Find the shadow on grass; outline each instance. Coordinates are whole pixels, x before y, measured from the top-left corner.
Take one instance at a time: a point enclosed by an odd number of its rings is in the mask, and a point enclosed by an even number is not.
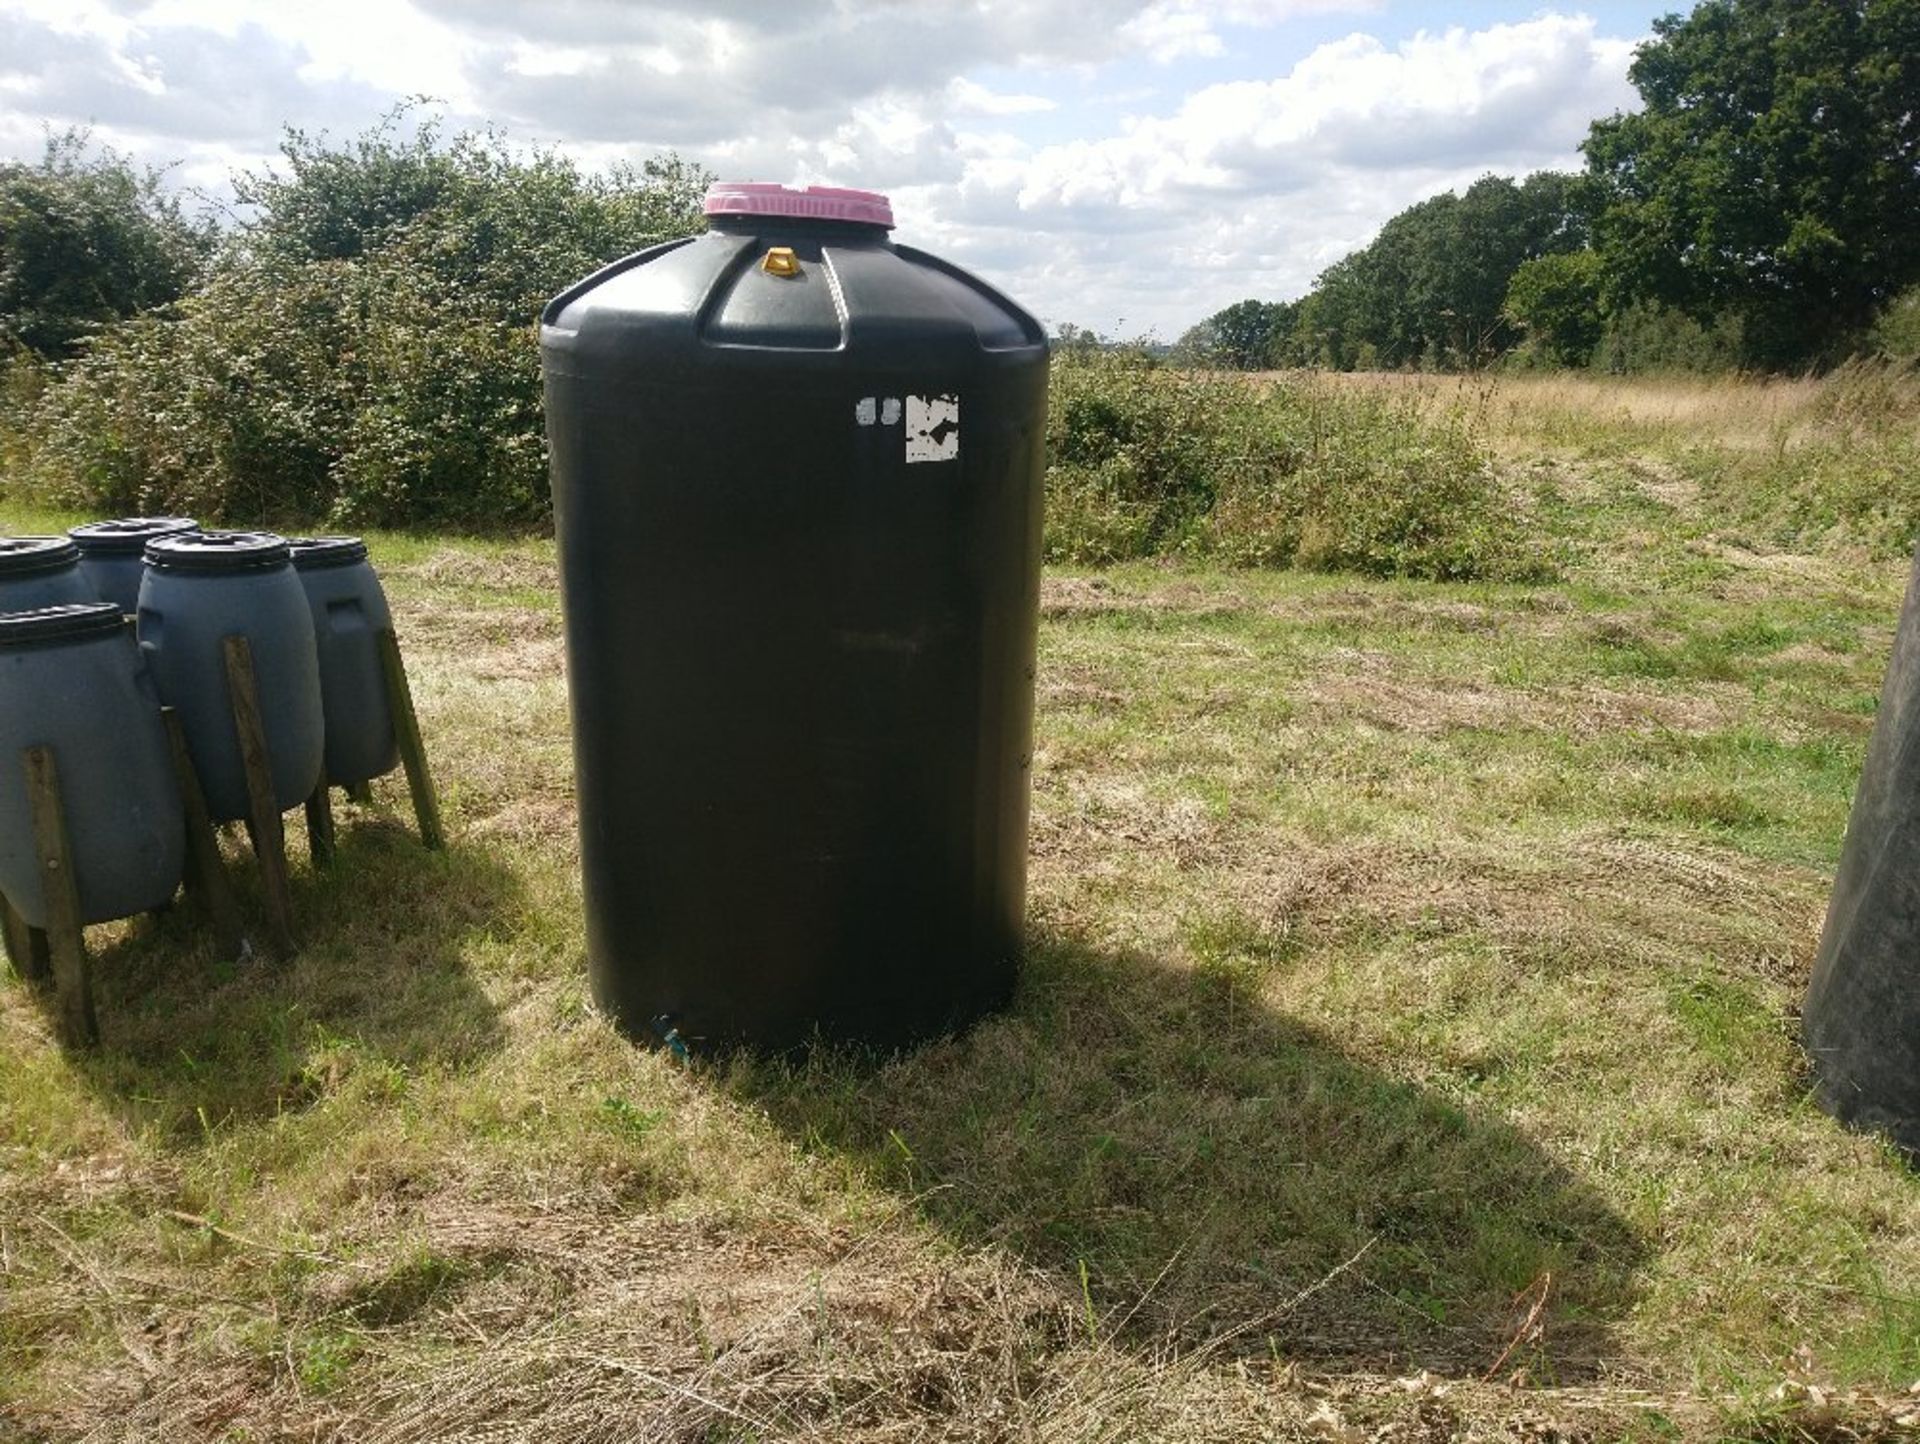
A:
[[[498,1048],[503,1036],[495,1009],[465,968],[463,948],[512,908],[520,886],[515,876],[475,846],[428,853],[413,832],[378,814],[342,820],[334,866],[322,872],[304,864],[296,813],[287,820],[298,953],[284,962],[260,953],[242,963],[217,956],[202,909],[188,898],[162,914],[131,920],[113,941],[93,944],[95,996],[102,1030],[99,1046],[71,1054],[76,1073],[137,1127],[158,1125],[162,1136],[196,1142],[210,1127],[302,1109],[324,1095],[330,1056],[352,1049],[357,1058],[409,1069],[433,1063],[458,1065]],[[264,933],[259,878],[250,853],[228,841],[228,870],[257,948]]]
[[[1596,1193],[1510,1124],[1381,1073],[1325,1036],[1254,1000],[1245,986],[1144,957],[1109,953],[1057,934],[1035,940],[1014,1010],[956,1039],[877,1065],[840,1055],[793,1062],[739,1058],[730,1083],[809,1149],[842,1152],[962,1244],[1006,1248],[1054,1278],[1089,1334],[1146,1346],[1298,1358],[1331,1367],[1508,1376],[1565,1383],[1594,1375],[1607,1353],[1609,1327],[1631,1307],[1644,1245]]]

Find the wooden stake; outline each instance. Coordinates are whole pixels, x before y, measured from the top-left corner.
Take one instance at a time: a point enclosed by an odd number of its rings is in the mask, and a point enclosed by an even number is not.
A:
[[[17,975],[24,976],[25,966],[24,962],[25,946],[24,931],[16,925],[16,915],[10,903],[4,896],[0,894],[0,944],[4,945],[5,955],[10,966]]]
[[[45,930],[28,926],[26,930],[28,945],[27,949],[28,965],[27,978],[38,986],[45,986],[51,984],[53,977],[50,942]]]
[[[276,954],[284,958],[293,952],[292,911],[282,819],[272,779],[270,756],[259,701],[257,683],[249,642],[244,635],[232,635],[223,640],[229,698],[247,782],[251,831],[264,885],[270,940]]]
[[[409,684],[395,633],[390,627],[377,633],[388,698],[398,746],[404,765],[423,843],[428,849],[437,850],[445,845],[435,790],[429,770]]]
[[[46,949],[44,935],[29,926],[4,896],[0,896],[0,934],[4,939],[5,954],[17,975],[31,983],[44,983],[49,980],[50,962]]]
[[[34,746],[23,751],[32,827],[48,922],[46,928],[62,1034],[71,1046],[90,1046],[98,1041],[98,1025],[91,992],[90,970],[54,751],[48,746]]]
[[[329,867],[333,862],[335,850],[335,834],[328,781],[323,778],[305,803],[305,814],[311,859],[316,867]]]
[[[198,776],[187,747],[182,727],[174,707],[162,707],[161,713],[167,736],[176,780],[182,800],[187,834],[188,859],[187,881],[189,889],[202,900],[212,920],[218,943],[226,957],[243,958],[250,953]]]

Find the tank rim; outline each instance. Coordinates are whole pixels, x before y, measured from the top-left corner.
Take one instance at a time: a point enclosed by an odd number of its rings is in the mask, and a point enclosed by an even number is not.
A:
[[[69,537],[29,535],[0,537],[0,577],[20,577],[60,570],[78,561],[79,550]]]
[[[141,554],[149,542],[163,536],[181,535],[200,531],[199,524],[194,518],[172,516],[119,518],[84,524],[69,530],[68,536],[83,554]]]
[[[242,531],[204,531],[163,536],[149,541],[144,552],[146,564],[155,570],[200,574],[226,574],[277,569],[290,563],[291,551],[286,539],[274,533]]]
[[[81,640],[96,635],[106,635],[122,631],[126,623],[118,606],[107,602],[65,604],[9,613],[0,613],[0,650]]]
[[[366,562],[370,556],[363,538],[341,535],[286,538],[296,570],[309,570],[353,565]]]

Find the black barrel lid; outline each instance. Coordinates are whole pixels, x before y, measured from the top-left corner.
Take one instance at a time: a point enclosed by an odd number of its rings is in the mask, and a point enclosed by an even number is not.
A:
[[[312,537],[291,537],[287,539],[296,568],[305,569],[347,565],[364,562],[368,559],[368,550],[362,538],[347,536],[316,536]]]
[[[126,625],[120,608],[113,603],[93,602],[67,604],[16,612],[0,613],[0,648],[36,645],[59,641],[68,641],[121,630]]]
[[[215,573],[273,569],[289,562],[291,550],[285,538],[269,532],[206,531],[163,536],[147,542],[144,555],[148,565],[157,569],[186,572]]]
[[[80,553],[70,538],[59,536],[0,537],[0,576],[15,577],[58,570],[76,562]]]
[[[199,529],[196,520],[184,517],[157,516],[122,518],[87,524],[70,529],[68,535],[82,552],[116,554],[127,553],[140,554],[150,540],[162,536],[193,532]]]

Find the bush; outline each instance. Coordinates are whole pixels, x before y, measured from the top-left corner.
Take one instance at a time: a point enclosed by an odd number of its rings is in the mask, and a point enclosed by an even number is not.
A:
[[[1248,415],[1246,383],[1214,372],[1161,369],[1129,352],[1063,356],[1054,365],[1048,424],[1048,552],[1057,558],[1099,562],[1156,554],[1188,544],[1210,510],[1223,477],[1237,466],[1250,439],[1242,434]]]
[[[1125,353],[1066,358],[1055,362],[1050,416],[1046,549],[1049,559],[1096,563],[1180,553],[1247,565],[1340,569],[1438,579],[1512,578],[1542,574],[1546,563],[1525,541],[1508,497],[1460,421],[1424,421],[1411,401],[1293,381],[1260,382],[1221,374],[1164,369]]]
[[[0,481],[23,472],[30,458],[27,436],[27,420],[37,410],[48,380],[47,368],[34,353],[23,347],[0,348]]]
[[[0,354],[22,350],[44,358],[65,358],[105,324],[178,298],[194,284],[213,247],[213,232],[206,223],[188,218],[154,171],[136,171],[125,157],[107,148],[94,153],[84,132],[70,131],[49,138],[39,163],[0,162]]]
[[[285,172],[240,177],[237,192],[254,213],[197,292],[170,308],[138,317],[101,336],[51,384],[25,416],[25,483],[48,499],[97,511],[180,510],[228,522],[498,528],[542,523],[548,503],[535,320],[545,299],[605,262],[658,240],[697,229],[704,174],[673,159],[591,176],[555,153],[517,154],[498,135],[460,135],[444,143],[431,120],[404,132],[398,115],[343,148],[291,131],[282,148]]]

